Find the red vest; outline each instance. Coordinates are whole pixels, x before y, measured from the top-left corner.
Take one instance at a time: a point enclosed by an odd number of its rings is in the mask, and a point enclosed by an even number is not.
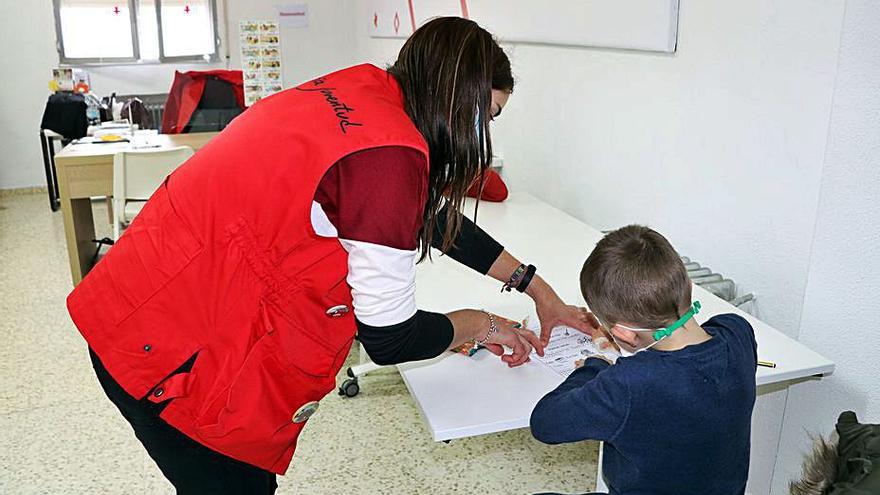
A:
[[[287,470],[307,414],[297,414],[307,404],[319,400],[335,388],[335,377],[349,350],[355,331],[350,288],[346,282],[347,255],[336,238],[317,237],[310,222],[311,203],[321,178],[334,163],[352,152],[382,146],[407,146],[428,155],[426,143],[405,112],[398,83],[383,70],[365,64],[325,76],[257,102],[164,181],[119,240],[67,298],[72,320],[112,375],[130,395],[159,402],[174,398],[160,416],[191,438],[223,454],[282,475]],[[167,377],[196,353],[192,372]]]

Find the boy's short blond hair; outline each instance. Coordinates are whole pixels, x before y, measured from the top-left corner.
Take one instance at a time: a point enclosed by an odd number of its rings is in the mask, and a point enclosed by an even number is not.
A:
[[[662,328],[675,321],[688,310],[691,304],[691,284],[684,265],[676,251],[662,235],[646,226],[630,225],[608,233],[596,246],[583,265],[580,277],[582,294],[591,311],[606,325],[625,323],[644,328]]]

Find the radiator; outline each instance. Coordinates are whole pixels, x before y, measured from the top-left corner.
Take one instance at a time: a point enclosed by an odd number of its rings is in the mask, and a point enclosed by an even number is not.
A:
[[[755,300],[756,296],[752,293],[737,296],[737,291],[736,284],[731,280],[718,273],[714,273],[711,268],[703,266],[687,257],[682,256],[681,259],[685,266],[689,277],[694,284],[698,285],[706,290],[738,307]]]
[[[151,129],[161,129],[163,113],[168,95],[166,94],[134,94],[130,95],[117,95],[117,101],[121,101],[124,102],[131,98],[137,98],[142,101],[151,118]]]
[[[145,107],[150,115],[153,129],[161,129],[162,120],[165,104],[164,100],[160,103],[145,103]]]

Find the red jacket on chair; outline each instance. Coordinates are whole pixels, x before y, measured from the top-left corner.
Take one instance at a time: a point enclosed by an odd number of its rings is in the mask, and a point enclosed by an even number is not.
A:
[[[408,146],[428,157],[427,144],[404,111],[402,94],[394,78],[372,65],[361,65],[322,77],[257,102],[165,180],[119,240],[68,297],[68,308],[75,324],[116,381],[132,396],[159,402],[173,399],[160,415],[172,426],[215,451],[276,473],[286,472],[310,406],[335,388],[335,377],[347,354],[355,332],[351,292],[346,280],[348,255],[336,238],[317,236],[309,217],[316,188],[326,171],[342,157],[364,149],[386,146]],[[192,356],[198,355],[190,372],[167,377]]]
[[[242,70],[212,70],[210,71],[191,71],[182,73],[176,70],[173,83],[167,99],[163,113],[161,132],[165,134],[177,134],[182,133],[197,107],[202,96],[205,86],[205,82],[208,77],[216,77],[231,84],[237,101],[240,107],[244,109],[243,79]]]

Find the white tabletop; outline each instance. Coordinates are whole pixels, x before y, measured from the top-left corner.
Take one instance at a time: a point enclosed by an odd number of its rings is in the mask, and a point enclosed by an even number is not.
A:
[[[402,364],[398,368],[427,422],[435,441],[447,440],[519,428],[528,426],[530,413],[539,399],[561,382],[563,378],[536,361],[511,369],[488,351],[479,351],[474,357],[446,353],[432,360]],[[500,242],[519,259],[537,266],[541,275],[567,303],[583,305],[578,278],[582,264],[602,234],[571,216],[527,194],[513,194],[506,202],[498,204],[481,202],[477,223]],[[516,293],[500,293],[500,283],[487,277],[483,277],[447,258],[434,256],[434,261],[421,263],[417,278],[417,298],[420,309],[443,312],[466,308],[485,309],[518,321],[535,310],[529,297]],[[775,329],[695,285],[693,297],[703,305],[697,321],[702,322],[719,313],[735,313],[745,317],[755,329],[759,358],[777,363],[777,368],[759,368],[755,378],[758,385],[777,383],[834,371],[832,362]],[[472,212],[474,206],[469,202],[466,212]]]

